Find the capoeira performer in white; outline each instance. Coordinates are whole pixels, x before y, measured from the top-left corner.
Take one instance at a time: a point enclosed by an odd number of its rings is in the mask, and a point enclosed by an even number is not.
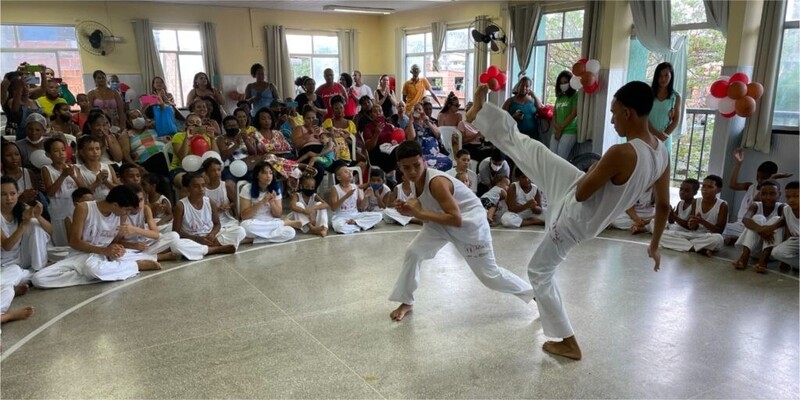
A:
[[[612,146],[600,160],[585,174],[540,143],[519,132],[516,121],[507,112],[492,104],[484,104],[488,89],[485,85],[479,85],[474,97],[475,103],[465,117],[492,143],[515,161],[517,166],[548,195],[549,204],[546,214],[546,228],[545,237],[530,261],[528,269],[545,336],[564,339],[558,342],[548,341],[542,347],[547,352],[578,360],[582,356],[554,278],[556,268],[566,257],[569,251],[582,241],[594,238],[616,217],[633,205],[643,192],[653,187],[656,205],[655,227],[648,251],[649,256],[654,259],[656,272],[660,265],[659,242],[670,210],[668,158],[666,147],[648,131],[648,115],[653,105],[653,94],[649,85],[635,81],[625,85],[616,92],[611,106],[612,122],[619,135],[627,138],[627,143]]]
[[[330,199],[329,204],[333,213],[331,220],[331,226],[337,233],[348,234],[357,232],[361,230],[369,230],[382,221],[384,215],[380,212],[376,212],[358,211],[366,208],[366,202],[364,191],[354,184],[352,171],[348,169],[346,165],[341,165],[335,172],[335,176],[339,182],[330,191]]]
[[[251,183],[244,186],[239,196],[240,200],[240,214],[242,218],[241,226],[245,231],[248,238],[252,238],[254,244],[287,242],[296,236],[295,228],[301,228],[302,224],[298,221],[281,218],[283,211],[279,183],[274,180],[274,175],[271,165],[264,161],[260,161],[253,169]]]
[[[124,280],[135,276],[141,271],[161,269],[154,256],[134,250],[127,250],[121,245],[112,241],[119,235],[121,219],[136,212],[139,206],[139,198],[128,186],[122,185],[111,189],[104,200],[77,203],[69,233],[71,250],[70,257],[42,269],[33,275],[32,281],[35,286],[41,288],[59,288],[94,283],[101,281],[111,281]]]
[[[533,292],[529,283],[507,270],[498,266],[495,260],[490,229],[485,210],[480,200],[467,186],[446,173],[428,167],[422,155],[421,146],[415,141],[407,141],[400,144],[396,150],[398,165],[405,179],[410,182],[413,198],[396,202],[396,209],[403,215],[423,221],[423,228],[407,248],[403,268],[389,300],[401,303],[389,316],[399,322],[413,308],[414,292],[418,286],[420,265],[424,261],[434,258],[441,248],[448,243],[452,243],[481,282],[490,289],[515,295],[528,304],[533,298]]]

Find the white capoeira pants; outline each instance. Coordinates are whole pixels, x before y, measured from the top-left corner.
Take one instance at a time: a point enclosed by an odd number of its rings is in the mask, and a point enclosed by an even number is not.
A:
[[[19,249],[19,253],[16,259],[5,261],[4,265],[18,265],[24,268],[30,268],[37,271],[45,267],[48,261],[48,244],[50,241],[50,236],[41,226],[38,221],[33,220],[27,227],[22,236]]]
[[[664,230],[660,242],[660,246],[669,249],[684,252],[694,249],[694,251],[708,250],[715,251],[721,250],[724,244],[723,236],[719,234],[707,232],[703,233],[681,230]]]
[[[731,223],[727,223],[725,228],[722,233],[723,237],[727,238],[730,237],[738,239],[743,233],[746,229],[746,228],[741,220]]]
[[[387,208],[383,210],[383,218],[384,222],[389,223],[396,223],[405,226],[409,224],[414,217],[405,216],[401,214],[394,208]]]
[[[357,232],[361,230],[369,230],[382,221],[384,215],[380,212],[363,212],[343,213],[339,212],[334,214],[331,220],[331,224],[334,231],[344,234],[348,234]],[[350,224],[346,222],[350,220],[355,221],[355,224]]]
[[[291,240],[295,237],[296,233],[292,227],[285,225],[283,221],[279,219],[271,220],[263,220],[249,219],[241,222],[241,228],[246,232],[246,237],[255,239],[253,241],[254,244],[270,243],[279,243]]]
[[[556,268],[566,257],[569,251],[578,243],[566,229],[551,227],[552,220],[561,210],[567,194],[575,183],[584,173],[565,160],[549,150],[545,145],[519,132],[516,121],[506,112],[493,104],[485,103],[473,125],[491,142],[513,160],[516,164],[542,192],[546,194],[549,201],[547,210],[544,214],[546,223],[545,237],[533,255],[528,266],[528,273],[536,298],[544,333],[547,337],[562,338],[573,336],[574,332],[570,323],[559,291],[554,279]],[[582,227],[564,227],[579,231]]]
[[[497,265],[495,258],[491,239],[481,243],[468,243],[462,242],[452,237],[443,226],[433,223],[425,223],[422,229],[407,248],[402,271],[389,298],[392,301],[412,305],[414,301],[414,291],[418,288],[420,268],[422,261],[433,259],[442,247],[448,243],[452,243],[465,260],[477,278],[487,287],[494,290],[515,295],[528,304],[533,298],[533,292],[529,283],[507,270]]]
[[[200,244],[190,239],[181,239],[177,232],[161,233],[158,240],[148,240],[149,247],[143,252],[152,255],[157,255],[169,249],[173,253],[181,255],[189,260],[199,260],[208,253],[208,246]]]
[[[625,230],[630,230],[634,223],[634,222],[631,218],[627,213],[623,213],[623,214],[617,217],[611,222],[610,226],[616,229]],[[648,218],[652,219],[654,216],[654,214],[640,214],[640,218],[646,219]]]
[[[774,239],[772,243],[764,243],[762,239],[755,231],[746,228],[735,244],[738,246],[747,247],[751,252],[751,256],[756,256],[761,250],[775,246],[783,241],[783,228],[776,229],[774,233]],[[767,220],[765,216],[761,215],[755,215],[751,219],[760,226],[774,224],[780,220],[780,217],[774,216]]]
[[[77,254],[44,268],[33,275],[32,282],[37,288],[58,288],[89,284],[101,281],[115,281],[128,279],[139,274],[137,261],[146,260],[156,261],[156,256],[133,250],[127,250],[121,258],[114,260],[108,260],[106,256],[98,254]]]
[[[0,267],[0,313],[5,313],[10,307],[15,295],[14,288],[19,285],[30,281],[32,274],[29,270],[24,269],[17,265],[9,265]]]
[[[544,213],[547,211],[543,209],[542,214],[535,214],[530,210],[524,210],[518,213],[508,211],[502,214],[500,221],[503,226],[507,228],[520,228],[524,220],[535,217],[544,218]]]
[[[287,217],[291,220],[298,221],[302,223],[301,231],[305,233],[309,232],[311,219],[307,215],[299,213],[294,212],[290,212]],[[314,214],[313,214],[315,226],[319,227],[322,226],[327,227],[329,222],[327,209],[323,209],[319,210],[316,210]],[[298,202],[295,205],[305,210],[305,207],[302,203]],[[317,204],[315,202],[312,206]]]
[[[773,248],[771,254],[772,257],[779,261],[787,264],[794,268],[798,268],[798,259],[800,247],[798,241],[798,237],[794,236],[795,237],[790,237],[774,247]]]
[[[231,225],[227,226],[222,226],[219,232],[216,237],[217,241],[223,246],[232,245],[238,250],[238,248],[241,243],[247,236],[246,231],[241,226],[237,225]]]

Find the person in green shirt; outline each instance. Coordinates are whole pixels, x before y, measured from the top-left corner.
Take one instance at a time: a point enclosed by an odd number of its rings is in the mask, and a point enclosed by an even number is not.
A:
[[[555,90],[556,96],[554,118],[553,133],[550,143],[550,151],[567,160],[577,139],[578,124],[577,123],[577,101],[578,97],[577,92],[569,83],[573,75],[570,71],[564,70],[558,76]]]

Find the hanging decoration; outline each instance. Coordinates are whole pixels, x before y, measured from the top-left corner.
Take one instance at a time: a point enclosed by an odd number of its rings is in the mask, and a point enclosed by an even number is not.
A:
[[[586,94],[591,94],[597,91],[599,87],[598,75],[600,70],[600,64],[598,60],[592,59],[581,58],[573,65],[572,70],[573,76],[569,83],[572,88],[576,90],[583,89]]]
[[[744,72],[737,72],[730,76],[720,76],[709,88],[709,94],[711,95],[706,97],[706,102],[709,107],[716,108],[724,118],[730,118],[736,115],[745,118],[752,116],[756,109],[756,102],[763,94],[764,90],[763,85],[757,82],[750,82],[749,78]]]
[[[499,91],[505,88],[506,83],[507,79],[506,74],[502,72],[498,67],[494,66],[489,66],[486,72],[482,73],[479,77],[479,82],[483,84],[487,84],[490,90],[495,91]]]

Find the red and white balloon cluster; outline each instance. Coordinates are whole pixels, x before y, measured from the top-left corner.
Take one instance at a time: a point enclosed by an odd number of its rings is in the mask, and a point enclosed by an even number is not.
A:
[[[599,87],[597,76],[600,70],[600,64],[598,60],[592,59],[581,58],[578,62],[573,65],[572,70],[573,76],[569,83],[572,88],[576,90],[583,88],[584,92],[588,94],[591,94],[597,91]]]
[[[738,72],[729,77],[722,76],[710,86],[709,91],[711,95],[706,98],[707,105],[712,108],[716,108],[724,118],[730,118],[736,115],[743,117],[749,117],[756,111],[756,100],[762,96],[764,91],[762,84],[755,82],[750,82],[748,76],[744,73]]]
[[[498,67],[494,66],[490,66],[485,73],[480,74],[479,78],[479,82],[483,84],[487,84],[490,90],[494,91],[498,91],[504,88],[507,80],[506,74],[500,71]]]

